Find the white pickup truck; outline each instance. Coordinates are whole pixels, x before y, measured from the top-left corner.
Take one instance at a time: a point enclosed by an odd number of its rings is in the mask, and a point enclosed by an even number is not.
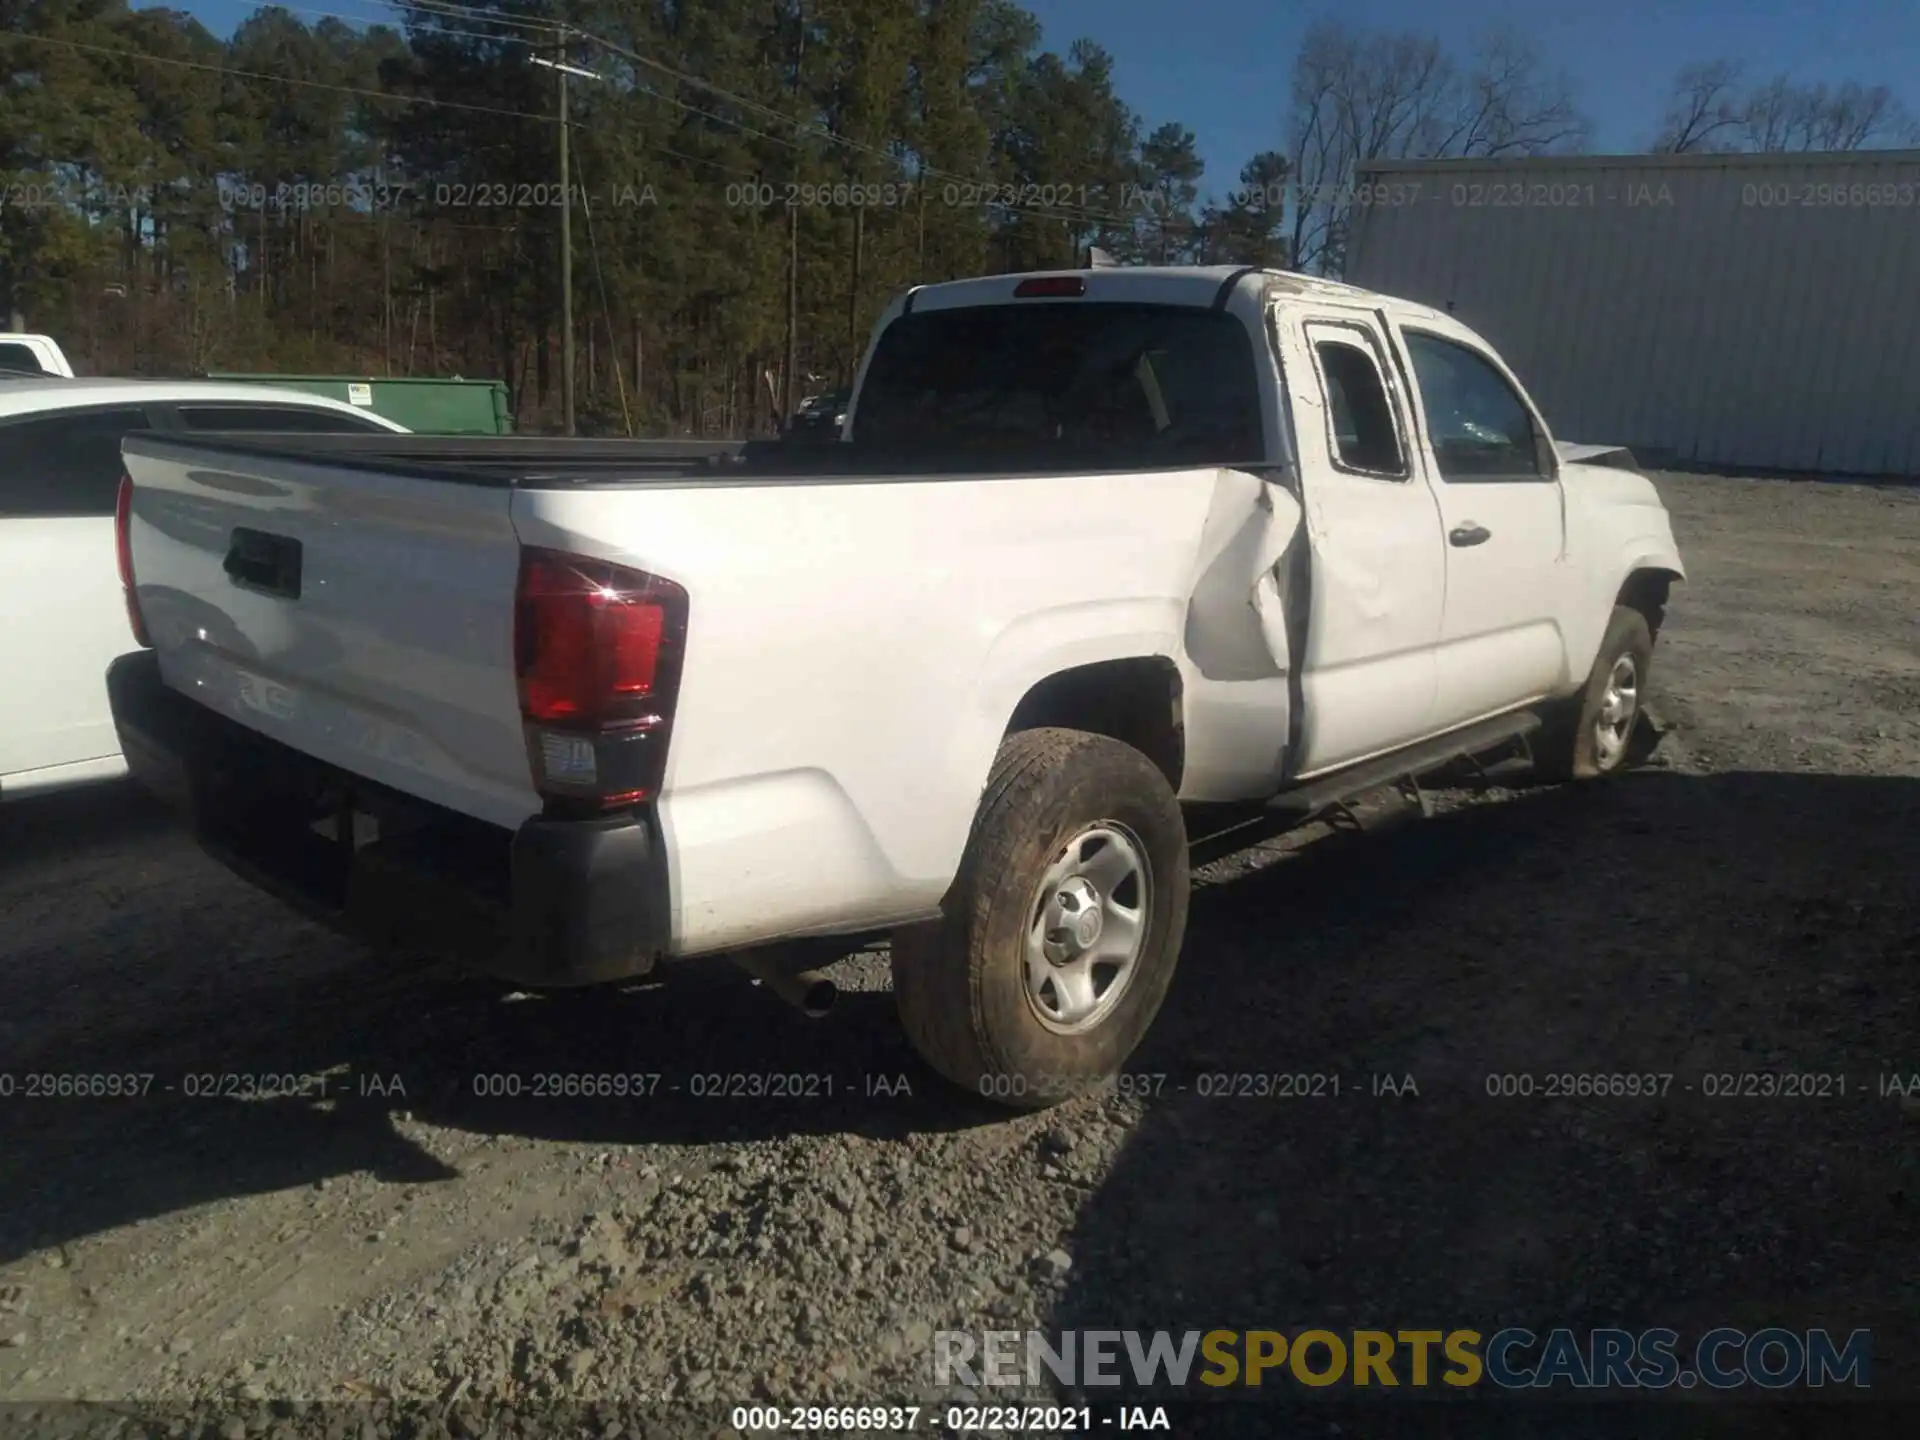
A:
[[[0,332],[0,373],[35,375],[48,375],[66,378],[74,378],[72,366],[59,345],[50,336],[15,332]]]
[[[1039,1106],[1114,1075],[1142,1038],[1171,982],[1187,919],[1190,817],[1238,804],[1293,818],[1457,758],[1522,745],[1559,776],[1601,776],[1625,763],[1669,586],[1684,575],[1664,507],[1624,452],[1556,445],[1522,387],[1483,339],[1444,314],[1336,284],[1254,268],[1097,269],[920,286],[891,303],[862,364],[841,445],[721,447],[523,439],[128,436],[119,551],[146,650],[117,660],[108,679],[121,740],[134,774],[187,809],[210,850],[295,902],[383,944],[453,946],[519,982],[560,986],[635,976],[663,959],[728,954],[804,1005],[818,1000],[817,947],[888,934],[902,1022],[929,1064],[958,1084],[1018,1106]]]

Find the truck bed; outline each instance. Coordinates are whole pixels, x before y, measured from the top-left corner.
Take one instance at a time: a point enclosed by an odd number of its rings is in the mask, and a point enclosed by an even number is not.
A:
[[[596,489],[656,483],[755,484],[784,478],[829,481],[1084,474],[1091,471],[1177,468],[1165,463],[1143,465],[1139,453],[1049,455],[1032,447],[957,450],[946,446],[884,446],[854,441],[730,440],[705,441],[523,436],[454,437],[366,433],[223,432],[216,435],[141,432],[125,441],[132,453],[147,454],[182,448],[244,460],[309,461],[364,473],[501,488]]]
[[[130,482],[124,529],[137,601],[167,689],[357,785],[365,782],[512,834],[545,810],[521,682],[522,582],[530,556],[559,556],[661,578],[691,597],[668,756],[655,809],[674,861],[672,954],[698,954],[788,935],[878,927],[934,912],[953,879],[994,754],[1021,698],[1058,671],[1131,655],[1177,664],[1199,570],[1226,577],[1201,588],[1222,616],[1201,638],[1238,656],[1266,643],[1242,582],[1227,572],[1298,511],[1260,505],[1261,481],[1221,466],[1060,469],[970,468],[984,445],[941,458],[926,444],[918,473],[856,442],[743,445],[492,437],[142,434],[121,443]],[[1194,679],[1183,778],[1198,798],[1241,797],[1260,786],[1284,733],[1286,681],[1268,661],[1260,705],[1240,686],[1221,704]]]
[[[142,449],[150,443],[188,447],[197,452],[232,456],[237,459],[310,460],[348,469],[415,478],[511,488],[525,483],[558,484],[719,474],[742,465],[744,458],[779,442],[604,439],[531,436],[456,437],[369,433],[290,433],[265,431],[183,435],[144,431],[133,443]]]

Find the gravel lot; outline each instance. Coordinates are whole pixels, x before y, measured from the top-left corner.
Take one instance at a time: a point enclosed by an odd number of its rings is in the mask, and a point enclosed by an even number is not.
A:
[[[434,1402],[434,1413],[566,1399],[648,1402],[648,1424],[754,1399],[896,1403],[931,1394],[928,1344],[936,1329],[1670,1325],[1874,1329],[1875,1392],[1920,1395],[1913,1345],[1920,1336],[1920,1103],[1880,1094],[1883,1075],[1920,1075],[1913,968],[1920,963],[1920,489],[1659,476],[1694,582],[1675,593],[1655,668],[1662,741],[1647,768],[1604,787],[1445,788],[1430,819],[1382,802],[1361,836],[1312,829],[1205,871],[1173,997],[1132,1071],[1145,1093],[1012,1119],[941,1088],[896,1034],[882,955],[846,961],[840,1009],[809,1023],[724,966],[592,998],[520,998],[439,967],[378,961],[287,913],[198,854],[162,815],[120,787],[0,808],[0,1070],[15,1078],[0,1121],[0,1398],[256,1404],[292,1399]],[[1617,1403],[1604,1413],[1503,1408],[1525,1434],[1832,1434],[1810,1409]],[[1386,1435],[1460,1419],[1458,1406],[1341,1406],[1222,1412],[1207,1433]],[[1489,1098],[1488,1075],[1671,1073],[1665,1098]],[[1756,1071],[1845,1076],[1844,1096],[1709,1099],[1705,1076]],[[1202,1096],[1201,1073],[1337,1075],[1338,1099]],[[26,1098],[27,1074],[152,1074],[145,1099]],[[538,1075],[658,1075],[650,1098],[539,1097]],[[695,1097],[700,1075],[811,1075],[808,1099]],[[326,1095],[192,1096],[220,1075],[325,1076]],[[1418,1095],[1374,1095],[1372,1076],[1412,1077]],[[520,1077],[519,1098],[475,1093],[503,1074]],[[1453,1434],[1493,1433],[1480,1407]]]

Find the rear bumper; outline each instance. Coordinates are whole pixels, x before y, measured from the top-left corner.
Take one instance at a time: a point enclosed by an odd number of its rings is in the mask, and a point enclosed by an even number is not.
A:
[[[185,815],[202,847],[245,878],[309,915],[376,947],[452,954],[518,983],[546,986],[578,985],[643,975],[666,949],[670,933],[670,893],[658,822],[650,808],[600,820],[531,819],[511,832],[387,790],[266,738],[170,690],[161,680],[156,653],[142,650],[113,661],[107,676],[111,708],[128,768],[136,780]],[[314,832],[314,821],[343,812],[375,818],[379,836],[355,845]]]

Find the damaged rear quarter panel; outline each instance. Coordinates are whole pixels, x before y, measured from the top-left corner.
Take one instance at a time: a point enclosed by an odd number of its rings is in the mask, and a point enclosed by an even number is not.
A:
[[[1210,507],[1200,538],[1185,621],[1186,762],[1181,793],[1188,800],[1234,800],[1268,794],[1281,777],[1298,690],[1296,620],[1287,609],[1294,544],[1301,535],[1303,516],[1297,499],[1284,485],[1244,469],[1219,470]]]

